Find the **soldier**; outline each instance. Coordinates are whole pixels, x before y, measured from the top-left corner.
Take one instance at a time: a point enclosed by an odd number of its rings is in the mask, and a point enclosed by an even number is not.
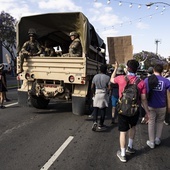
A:
[[[51,45],[50,41],[48,40],[46,40],[44,46],[42,46],[44,55],[47,56],[56,56],[55,50]]]
[[[79,38],[79,34],[76,32],[74,31],[70,33],[70,37],[72,41],[72,42],[69,47],[69,53],[64,54],[61,56],[66,57],[81,57],[82,55],[82,46]]]
[[[29,37],[29,41],[26,41],[23,46],[20,52],[19,51],[20,65],[20,71],[17,72],[20,73],[24,71],[23,68],[24,58],[27,58],[29,56],[37,56],[41,54],[42,53],[42,49],[40,45],[36,39],[36,31],[33,29],[29,29],[28,33]]]

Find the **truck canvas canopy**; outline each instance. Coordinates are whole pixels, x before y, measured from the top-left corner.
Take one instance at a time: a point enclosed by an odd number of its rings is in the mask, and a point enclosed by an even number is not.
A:
[[[51,41],[53,45],[53,47],[60,46],[62,50],[63,53],[66,53],[71,42],[69,35],[70,32],[75,31],[79,34],[82,45],[84,56],[88,56],[89,54],[89,46],[93,46],[94,48],[95,49],[100,48],[105,49],[105,44],[104,42],[99,36],[96,32],[94,28],[90,23],[84,14],[80,12],[71,12],[66,13],[50,13],[37,15],[29,16],[22,17],[18,23],[17,28],[17,43],[18,51],[20,51],[24,42],[28,40],[28,30],[31,28],[35,28],[37,34],[37,38],[40,42],[45,40],[47,39]]]

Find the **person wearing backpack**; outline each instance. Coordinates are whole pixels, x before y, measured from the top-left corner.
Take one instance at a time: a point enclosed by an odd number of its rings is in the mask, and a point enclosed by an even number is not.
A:
[[[145,117],[147,120],[149,112],[146,95],[146,87],[144,81],[138,78],[137,79],[136,73],[139,66],[139,62],[133,59],[132,60],[128,60],[127,65],[127,74],[125,75],[116,76],[116,72],[118,67],[118,63],[116,61],[115,68],[110,80],[113,84],[114,83],[118,84],[119,88],[119,101],[117,109],[118,109],[118,129],[120,132],[119,143],[120,141],[120,150],[117,151],[117,156],[120,160],[122,162],[127,162],[126,155],[126,153],[132,154],[136,152],[135,151],[133,147],[133,142],[135,135],[136,130],[135,127],[137,124],[139,117],[140,113],[138,107],[140,103],[139,102],[141,101],[146,113]],[[131,90],[132,95],[134,90],[136,93],[134,97],[131,97],[128,91],[128,87]],[[126,137],[128,133],[128,145],[126,149]],[[127,93],[130,97],[126,99],[125,89],[126,89]],[[131,109],[129,109],[129,104],[130,106]],[[135,98],[135,100],[132,99]]]
[[[167,102],[167,90],[170,91],[170,81],[162,76],[163,69],[163,65],[161,64],[156,64],[154,67],[154,75],[158,80],[157,86],[154,86],[153,90],[152,88],[152,92],[150,97],[148,100],[148,104],[150,112],[149,117],[148,127],[148,131],[149,141],[148,139],[146,143],[151,149],[155,148],[155,145],[160,145],[161,141],[161,137],[163,128],[163,124],[165,119],[166,110]],[[154,81],[149,81],[149,78],[146,78],[145,81],[147,89],[148,94],[150,90],[150,84]]]

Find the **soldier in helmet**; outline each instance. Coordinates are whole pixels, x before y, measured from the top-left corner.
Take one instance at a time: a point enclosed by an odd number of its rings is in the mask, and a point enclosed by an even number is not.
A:
[[[20,52],[19,51],[20,65],[20,71],[17,72],[20,73],[24,71],[23,68],[24,58],[27,58],[29,56],[37,56],[41,54],[42,53],[42,49],[39,43],[36,39],[36,31],[33,29],[29,29],[28,33],[29,37],[29,40],[24,43],[22,48]]]
[[[79,34],[77,32],[73,31],[74,32],[70,32],[70,37],[72,41],[72,42],[69,47],[69,53],[64,54],[61,56],[66,57],[81,57],[82,55],[82,46],[79,38]]]

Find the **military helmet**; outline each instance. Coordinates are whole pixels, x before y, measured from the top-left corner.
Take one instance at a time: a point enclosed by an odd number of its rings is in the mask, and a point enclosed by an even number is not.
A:
[[[74,32],[70,32],[70,36],[73,36],[78,37],[79,35],[77,32],[73,31]]]
[[[31,36],[36,36],[36,30],[34,28],[30,28],[28,32],[28,35]]]

